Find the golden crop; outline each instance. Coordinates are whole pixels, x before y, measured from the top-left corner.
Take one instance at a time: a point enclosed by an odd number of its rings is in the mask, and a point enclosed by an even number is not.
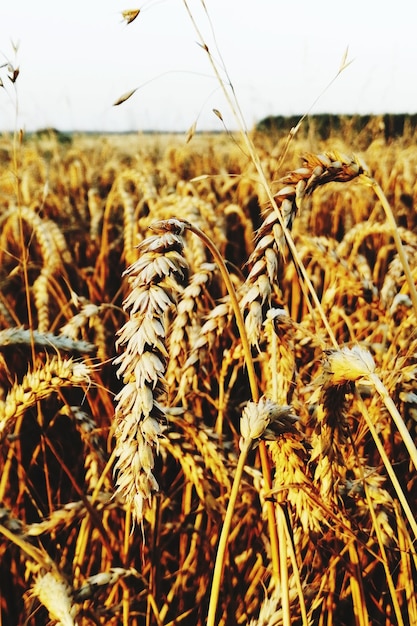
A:
[[[124,625],[283,624],[417,624],[416,581],[417,295],[417,244],[415,208],[417,193],[417,152],[409,136],[386,143],[378,137],[364,150],[351,154],[352,146],[333,137],[324,142],[313,136],[293,140],[255,132],[250,137],[260,162],[256,165],[238,136],[194,134],[188,144],[182,135],[75,136],[65,144],[52,131],[40,137],[1,137],[0,212],[0,595],[1,623],[14,625],[51,623]]]

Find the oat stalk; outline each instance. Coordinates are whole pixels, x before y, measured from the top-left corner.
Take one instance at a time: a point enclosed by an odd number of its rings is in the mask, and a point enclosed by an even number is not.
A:
[[[234,91],[233,85],[228,75],[226,67],[223,62],[223,69],[228,80],[227,85],[222,79],[216,63],[209,49],[188,5],[187,0],[183,0],[186,9],[199,39],[199,43],[207,55],[212,68],[232,113],[238,124],[245,146],[258,174],[260,182],[264,190],[271,207],[275,211],[278,222],[282,230],[282,234],[287,244],[293,259],[300,272],[314,303],[316,309],[334,347],[337,348],[338,344],[327,318],[317,293],[310,279],[298,252],[289,229],[281,212],[276,199],[267,180],[260,158],[250,137],[245,122],[244,117]],[[347,51],[335,78],[348,66]],[[362,172],[360,167],[357,172],[348,179],[343,178],[342,180],[347,180],[357,176]],[[227,86],[232,90],[233,98],[229,92]],[[208,17],[208,13],[203,1],[203,6]],[[350,162],[358,162],[355,158]]]

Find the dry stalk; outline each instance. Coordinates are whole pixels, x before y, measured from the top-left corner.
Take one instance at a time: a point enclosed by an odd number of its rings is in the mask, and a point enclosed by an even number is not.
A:
[[[218,545],[214,570],[212,578],[212,584],[207,621],[207,626],[213,626],[216,622],[216,614],[225,561],[226,550],[228,544],[232,520],[244,467],[250,450],[256,441],[271,437],[275,438],[278,434],[287,432],[293,429],[294,416],[292,415],[289,406],[282,407],[270,400],[262,398],[256,402],[250,401],[243,410],[240,422],[240,431],[241,435],[240,446],[240,453],[233,483]]]
[[[388,223],[390,227],[392,236],[393,236],[409,289],[412,302],[413,302],[414,312],[417,318],[417,289],[410,268],[408,260],[403,247],[393,212],[389,203],[379,184],[367,174],[364,172],[361,177],[364,183],[371,186],[381,203],[384,209]]]

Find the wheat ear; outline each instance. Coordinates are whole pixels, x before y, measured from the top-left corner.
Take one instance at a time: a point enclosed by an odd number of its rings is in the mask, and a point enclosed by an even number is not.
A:
[[[90,384],[90,370],[84,362],[71,359],[62,359],[58,357],[53,357],[40,367],[32,371],[27,371],[20,384],[15,383],[8,393],[4,401],[0,403],[0,438],[6,429],[11,427],[20,416],[30,407],[40,400],[49,397],[52,393],[57,392],[63,387],[81,386]]]
[[[142,522],[145,504],[150,502],[152,493],[158,490],[158,484],[153,473],[154,463],[154,449],[158,450],[158,440],[161,435],[164,411],[157,400],[164,387],[164,378],[168,353],[166,348],[167,312],[175,303],[175,299],[186,276],[187,264],[183,256],[182,226],[175,227],[171,224],[169,229],[154,225],[152,230],[158,234],[145,239],[139,246],[140,258],[126,270],[130,291],[123,305],[130,317],[121,329],[116,344],[124,349],[114,362],[118,366],[117,375],[123,379],[123,387],[116,397],[115,422],[116,454],[118,458],[115,466],[117,491],[132,508],[135,520]]]
[[[273,198],[273,202],[266,211],[266,215],[262,224],[257,233],[255,248],[249,258],[248,263],[250,270],[239,302],[245,315],[245,324],[251,344],[257,346],[261,335],[262,323],[265,318],[264,307],[269,305],[272,290],[271,286],[278,283],[278,272],[285,245],[289,245],[290,251],[298,265],[300,260],[289,235],[293,222],[305,199],[309,197],[317,187],[330,182],[345,182],[353,180],[366,171],[366,166],[356,157],[349,157],[337,152],[329,152],[319,155],[307,154],[304,158],[303,167],[288,173],[280,182],[282,187]],[[324,322],[332,338],[332,333],[325,318]],[[304,275],[305,284],[310,285],[308,277]],[[311,285],[311,295],[316,295]],[[316,302],[320,311],[320,304]]]

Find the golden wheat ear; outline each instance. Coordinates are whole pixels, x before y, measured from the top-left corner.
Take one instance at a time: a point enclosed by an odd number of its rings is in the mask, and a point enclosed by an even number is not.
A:
[[[88,365],[82,361],[77,361],[70,358],[52,357],[34,369],[27,372],[20,383],[15,383],[7,394],[4,400],[0,402],[0,437],[11,428],[18,418],[39,401],[49,397],[52,393],[57,393],[64,387],[88,386],[91,382],[91,371]]]
[[[248,260],[249,272],[244,285],[241,289],[240,304],[245,314],[245,324],[251,345],[258,346],[262,334],[262,325],[266,316],[265,309],[269,308],[274,286],[279,284],[279,273],[286,245],[295,217],[302,207],[303,202],[320,186],[332,182],[348,182],[358,177],[366,171],[366,166],[356,157],[349,157],[336,152],[329,152],[318,155],[307,154],[304,158],[303,167],[288,173],[279,183],[283,186],[274,196],[275,206],[269,206],[266,210],[266,216],[256,235],[256,245]],[[298,265],[300,260],[297,254],[293,261]]]
[[[126,270],[130,291],[124,303],[124,308],[129,314],[129,319],[121,329],[116,344],[124,349],[114,362],[118,366],[117,373],[123,381],[122,390],[116,395],[115,426],[116,449],[117,461],[115,467],[117,491],[133,510],[134,518],[141,523],[144,513],[144,507],[151,501],[152,493],[158,490],[158,484],[153,473],[154,463],[154,450],[158,451],[165,409],[157,401],[164,388],[167,355],[166,343],[167,325],[167,312],[176,302],[176,294],[180,292],[187,272],[187,264],[183,256],[182,228],[168,228],[165,224],[160,228],[156,223],[152,228],[156,234],[144,240],[139,246],[140,258]]]

